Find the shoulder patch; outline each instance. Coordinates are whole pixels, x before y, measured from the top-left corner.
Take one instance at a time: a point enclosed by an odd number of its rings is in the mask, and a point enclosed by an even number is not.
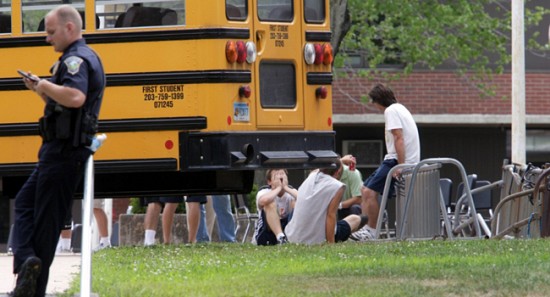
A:
[[[67,67],[68,72],[73,75],[74,75],[79,72],[79,70],[80,66],[83,61],[83,59],[77,56],[70,56],[64,60],[64,62]]]

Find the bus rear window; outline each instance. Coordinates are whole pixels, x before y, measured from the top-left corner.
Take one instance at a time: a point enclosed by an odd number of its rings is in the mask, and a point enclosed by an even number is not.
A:
[[[258,16],[261,21],[287,22],[291,22],[293,20],[294,12],[292,2],[292,0],[258,0]]]
[[[264,108],[295,108],[297,100],[296,95],[296,78],[294,65],[290,63],[262,62],[260,65],[260,90],[261,106]]]
[[[244,0],[227,0],[226,3],[226,16],[228,20],[234,20],[239,21],[246,20],[248,15],[248,9],[247,5],[248,1]]]
[[[304,0],[304,18],[307,23],[322,23],[324,22],[326,17],[325,6],[325,1],[323,0]]]

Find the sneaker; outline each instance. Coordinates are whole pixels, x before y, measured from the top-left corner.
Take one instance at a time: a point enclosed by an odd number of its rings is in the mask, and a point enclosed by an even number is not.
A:
[[[37,280],[41,272],[42,266],[41,260],[37,257],[33,256],[26,259],[24,263],[23,263],[17,276],[16,286],[14,290],[8,296],[15,297],[32,297],[35,295]]]
[[[288,243],[287,237],[284,235],[282,235],[278,237],[277,240],[278,244],[284,244]]]
[[[92,251],[96,252],[100,250],[107,249],[105,248],[109,248],[112,246],[109,244],[101,243]]]
[[[72,248],[63,248],[59,246],[56,250],[56,255],[71,254],[73,253],[71,249]]]
[[[365,225],[364,227],[355,232],[350,235],[350,239],[362,242],[375,239],[374,233],[373,232],[368,225]]]

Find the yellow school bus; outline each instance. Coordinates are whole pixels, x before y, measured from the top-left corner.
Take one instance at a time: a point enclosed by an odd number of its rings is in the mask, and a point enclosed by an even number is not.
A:
[[[15,70],[21,69],[46,78],[50,77],[50,68],[59,56],[45,41],[44,16],[52,8],[63,3],[73,5],[83,16],[84,38],[102,59],[107,77],[107,86],[100,115],[99,130],[109,138],[95,155],[95,191],[97,197],[118,197],[126,195],[178,194],[246,192],[252,187],[254,170],[277,167],[306,169],[329,165],[334,158],[334,133],[332,128],[331,73],[332,56],[328,0],[63,0],[0,0],[0,172],[3,195],[13,196],[36,164],[40,140],[37,122],[43,111],[43,101],[26,88]]]

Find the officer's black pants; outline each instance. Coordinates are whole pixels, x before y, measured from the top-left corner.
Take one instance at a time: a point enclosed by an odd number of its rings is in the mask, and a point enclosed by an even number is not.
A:
[[[54,258],[57,243],[67,215],[71,210],[71,203],[77,185],[80,181],[84,172],[85,163],[90,154],[89,150],[85,148],[75,149],[63,141],[55,140],[42,144],[39,153],[39,163],[16,197],[15,202],[14,249],[14,273],[18,272],[21,265],[28,257],[36,256],[42,260],[42,270],[37,284],[36,295],[41,297],[45,295],[49,272],[49,268]]]

